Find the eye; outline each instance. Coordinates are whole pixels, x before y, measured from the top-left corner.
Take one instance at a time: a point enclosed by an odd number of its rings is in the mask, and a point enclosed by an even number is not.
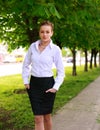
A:
[[[40,33],[41,33],[44,34],[42,33],[48,34],[51,32],[49,31],[40,31]]]
[[[51,32],[47,31],[46,31],[47,34]]]
[[[44,33],[44,31],[40,31],[40,33]]]

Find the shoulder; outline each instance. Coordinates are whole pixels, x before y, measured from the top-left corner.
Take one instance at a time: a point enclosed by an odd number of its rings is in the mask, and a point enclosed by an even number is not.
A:
[[[34,49],[36,46],[37,48],[38,43],[39,45],[40,40],[38,40],[36,41],[30,44],[32,45],[29,46],[29,50]]]
[[[61,52],[61,50],[59,46],[53,43],[52,42],[52,47],[53,51],[57,52]]]
[[[53,43],[52,39],[51,41],[50,45],[51,43],[51,48],[57,49],[60,50],[60,48],[57,44]]]
[[[40,41],[41,40],[38,40],[36,41],[32,43],[31,43],[30,47],[33,47],[37,45]]]

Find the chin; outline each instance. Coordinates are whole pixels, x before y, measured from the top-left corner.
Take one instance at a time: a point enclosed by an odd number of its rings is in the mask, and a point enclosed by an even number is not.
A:
[[[50,42],[50,39],[44,39],[41,41],[46,42]]]

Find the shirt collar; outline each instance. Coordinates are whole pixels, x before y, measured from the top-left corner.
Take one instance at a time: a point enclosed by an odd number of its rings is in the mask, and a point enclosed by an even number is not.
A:
[[[35,42],[36,49],[38,50],[38,46],[41,42],[41,40],[39,40]],[[52,40],[51,38],[49,45],[48,45],[52,50],[53,44]]]
[[[38,51],[38,45],[40,44],[41,40],[39,40],[35,42],[35,46]]]
[[[52,40],[51,40],[49,45],[52,50],[53,44]]]

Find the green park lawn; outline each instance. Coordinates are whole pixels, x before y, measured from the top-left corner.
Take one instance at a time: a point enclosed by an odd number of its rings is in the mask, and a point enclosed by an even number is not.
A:
[[[0,129],[3,130],[32,130],[33,126],[34,128],[34,123],[33,121],[34,117],[32,113],[31,108],[27,94],[24,88],[24,87],[21,75],[19,74],[20,75],[16,75],[0,77]],[[79,67],[77,67],[77,76],[72,76],[71,74],[72,69],[71,67],[67,67],[65,68],[66,76],[64,82],[57,93],[56,99],[55,101],[53,113],[54,114],[65,104],[79,93],[83,89],[90,83],[96,79],[100,74],[100,68],[92,68],[94,69],[87,71],[89,72],[84,72],[83,66]],[[55,74],[55,69],[54,72]]]

